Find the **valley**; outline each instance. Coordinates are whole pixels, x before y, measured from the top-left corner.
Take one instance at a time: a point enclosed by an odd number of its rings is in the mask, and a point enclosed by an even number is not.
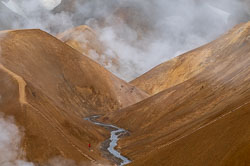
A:
[[[140,166],[218,166],[250,166],[250,21],[250,4],[245,0],[219,1],[210,0],[205,2],[198,0],[158,1],[85,0],[37,1],[29,0],[0,0],[0,165],[7,166],[113,166],[117,165]]]

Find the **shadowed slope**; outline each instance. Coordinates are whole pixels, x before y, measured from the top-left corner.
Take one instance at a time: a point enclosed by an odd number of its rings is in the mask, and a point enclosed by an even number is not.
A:
[[[207,49],[212,52],[209,61],[209,65],[191,78],[177,85],[167,89],[139,103],[119,111],[106,118],[126,129],[131,131],[131,136],[123,140],[120,145],[121,150],[130,158],[139,161],[135,163],[139,165],[140,161],[153,151],[152,157],[157,155],[162,156],[166,154],[161,154],[154,150],[164,145],[170,145],[181,140],[212,122],[216,119],[221,119],[220,117],[234,111],[241,110],[242,106],[250,101],[250,45],[249,47],[250,23],[239,25],[221,38],[201,48],[195,50],[190,52],[194,55],[203,57],[205,54],[199,54],[202,49]],[[210,157],[210,154],[218,152],[223,157],[229,152],[225,149],[217,149],[217,147],[208,152],[208,147],[203,147],[203,158],[198,162],[197,156],[190,156],[188,165],[199,165]],[[181,155],[185,156],[185,149],[182,149],[179,156],[175,158],[174,152],[169,158],[173,158],[171,163],[186,163],[180,157]],[[250,127],[243,129],[240,137],[250,139],[248,134]],[[239,139],[236,135],[228,131],[227,135],[232,136],[227,139],[234,140]],[[178,58],[183,59],[183,63],[179,62],[179,66],[185,65],[187,54]],[[241,151],[242,147],[238,144],[230,147]],[[199,154],[199,148],[194,148],[191,154]],[[211,160],[212,165],[217,165],[218,160]],[[250,120],[250,119],[241,119],[243,124]],[[196,138],[196,142],[201,142],[206,140]],[[166,159],[160,164],[165,165],[168,163]],[[226,139],[225,142],[221,141],[222,146],[227,144]],[[147,160],[146,164],[150,165],[151,160]],[[223,128],[218,128],[218,131],[223,131]],[[161,151],[167,152],[164,147]],[[244,106],[245,110],[249,110],[249,108]],[[235,155],[239,155],[237,151]]]
[[[116,110],[121,107],[132,104],[138,100],[142,99],[147,95],[114,76],[109,72],[99,65],[70,47],[45,32],[38,30],[18,30],[1,32],[0,81],[0,93],[1,97],[0,106],[0,110],[7,115],[14,116],[19,127],[24,129],[23,148],[28,160],[43,164],[53,157],[60,156],[74,160],[78,162],[85,161],[91,163],[107,162],[101,156],[99,149],[99,144],[108,136],[106,131],[90,124],[81,118],[91,114],[101,114]],[[87,143],[91,143],[93,147],[93,152],[89,151]]]

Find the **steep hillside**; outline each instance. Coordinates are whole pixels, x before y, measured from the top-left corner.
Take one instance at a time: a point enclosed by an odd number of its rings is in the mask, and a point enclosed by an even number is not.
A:
[[[113,70],[117,73],[119,70],[120,66],[118,58],[120,58],[114,53],[116,52],[112,52],[113,56],[111,57],[110,57],[106,55],[107,51],[111,51],[111,49],[108,49],[106,45],[99,40],[95,32],[89,27],[85,25],[83,25],[66,31],[57,35],[57,38],[64,42],[81,53],[89,57],[90,58],[103,66],[111,66]]]
[[[181,166],[189,164],[190,165],[205,165],[242,166],[249,165],[250,161],[249,154],[250,156],[250,145],[249,141],[250,135],[250,103],[243,105],[230,114],[223,116],[212,123],[197,131],[187,136],[180,140],[176,141],[171,144],[166,144],[161,146],[157,148],[153,151],[147,156],[137,160],[132,165],[141,166],[164,165],[170,165]]]
[[[73,48],[86,55],[89,56],[89,51],[92,50],[96,51],[99,55],[103,54],[104,50],[105,49],[103,45],[98,39],[95,32],[89,27],[85,25],[83,25],[72,29],[70,29],[64,32],[57,35],[57,38],[69,45]]]
[[[24,130],[23,149],[29,161],[40,163],[45,163],[51,158],[55,156],[60,156],[78,161],[95,162],[104,161],[99,151],[99,143],[107,137],[107,133],[102,130],[88,123],[83,121],[83,117],[93,114],[103,114],[134,103],[142,99],[147,96],[146,94],[114,76],[102,67],[96,63],[47,33],[39,30],[17,30],[15,31],[5,31],[0,33],[1,39],[0,46],[1,50],[0,63],[0,93],[1,97],[0,106],[0,110],[7,115],[13,116],[16,120],[19,127]],[[94,152],[88,150],[88,143],[92,143]]]
[[[221,37],[213,42],[184,54],[162,64],[154,68],[148,72],[134,80],[130,83],[138,87],[152,95],[171,87],[179,84],[201,73],[206,69],[214,65],[214,62],[218,59],[216,55],[224,54],[226,48],[231,48],[235,47],[235,43],[230,40],[237,40],[237,38],[241,33],[242,27],[237,27],[231,32]]]
[[[69,101],[73,105],[75,105],[75,111],[81,112],[88,115],[90,109],[93,113],[97,110],[106,112],[110,111],[133,104],[147,96],[145,93],[131,86],[113,75],[95,62],[84,56],[70,47],[64,44],[55,38],[45,33],[38,30],[25,30],[21,31],[13,31],[8,34],[1,43],[2,51],[2,64],[12,71],[23,77],[45,93],[56,102],[62,104],[62,107],[67,108],[67,103],[65,100]],[[81,110],[84,106],[85,110]]]
[[[99,149],[99,143],[105,139],[106,133],[99,129],[82,120],[81,116],[77,116],[73,109],[64,109],[57,105],[47,96],[39,90],[34,88],[30,83],[25,81],[22,77],[17,75],[2,65],[0,65],[0,92],[1,96],[0,107],[1,113],[5,113],[5,115],[14,117],[19,130],[24,130],[24,134],[22,137],[22,143],[21,147],[23,152],[25,152],[25,156],[19,156],[22,157],[26,157],[28,161],[41,164],[45,164],[52,159],[60,156],[65,159],[71,159],[80,162],[92,163],[97,161],[100,162],[106,162],[98,151]],[[93,145],[94,152],[90,153],[87,146],[90,141]]]
[[[196,72],[192,76],[187,77],[179,84],[163,91],[141,102],[127,108],[121,110],[105,118],[104,120],[113,122],[122,127],[131,131],[131,136],[123,139],[120,145],[122,152],[132,159],[138,161],[134,163],[139,165],[146,155],[150,157],[143,164],[149,165],[158,161],[162,166],[168,163],[167,159],[171,159],[172,165],[181,165],[184,163],[188,165],[203,165],[205,161],[211,160],[208,165],[218,165],[218,160],[222,161],[221,165],[231,162],[249,162],[249,158],[243,157],[238,157],[244,152],[248,152],[249,142],[245,141],[250,139],[250,128],[245,126],[239,132],[239,137],[235,132],[235,126],[226,126],[233,131],[227,130],[223,134],[223,127],[217,129],[218,131],[207,129],[213,122],[228,116],[234,118],[237,125],[249,124],[249,116],[239,116],[236,114],[244,114],[248,115],[249,110],[250,94],[250,42],[249,38],[250,32],[250,23],[246,23],[238,26],[228,33],[217,40],[207,45],[183,55],[167,63],[171,64],[179,59],[181,60],[175,66],[177,75],[181,70]],[[186,145],[185,138],[191,134],[198,132],[202,128],[206,128],[203,130],[209,130],[211,137],[203,138],[208,135],[203,135],[195,137],[191,145],[187,145],[190,149],[174,147],[174,145],[182,143]],[[211,143],[212,150],[207,142],[221,137],[226,141],[219,141],[217,147],[217,142]],[[193,66],[202,66],[198,73],[193,67],[187,68],[188,65],[187,61],[192,62]],[[240,140],[234,145],[229,147],[228,142],[233,140]],[[212,154],[218,155],[216,160],[212,160]],[[190,61],[188,55],[192,57],[197,56],[193,61]],[[168,155],[161,163],[159,158]],[[201,151],[199,148],[201,144],[208,146],[204,146]],[[231,121],[225,121],[219,123],[230,123]],[[170,76],[174,76],[173,72],[169,72]],[[202,153],[202,156],[192,155]],[[231,154],[234,158],[226,157]],[[187,160],[184,156],[190,156]],[[167,147],[172,147],[173,143],[173,147],[171,150]],[[175,79],[180,80],[176,75]],[[240,112],[236,113],[231,115],[232,112]],[[165,74],[165,69],[161,71]],[[207,59],[201,61],[198,59]],[[160,69],[158,74],[161,75]],[[154,149],[161,149],[158,151]],[[156,157],[155,161],[153,157]]]

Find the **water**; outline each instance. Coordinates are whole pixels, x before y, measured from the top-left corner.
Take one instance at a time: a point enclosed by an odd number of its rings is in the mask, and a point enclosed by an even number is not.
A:
[[[117,158],[122,160],[121,164],[119,165],[122,166],[128,164],[131,162],[129,159],[124,156],[120,155],[122,154],[116,150],[115,149],[116,145],[117,147],[117,143],[119,140],[119,136],[122,134],[127,132],[127,131],[121,128],[117,127],[113,125],[100,123],[101,122],[97,122],[92,119],[95,119],[99,117],[100,116],[91,116],[93,117],[85,118],[85,120],[87,120],[95,124],[100,126],[105,127],[113,128],[114,130],[115,131],[111,131],[110,141],[111,141],[107,150],[114,156]]]

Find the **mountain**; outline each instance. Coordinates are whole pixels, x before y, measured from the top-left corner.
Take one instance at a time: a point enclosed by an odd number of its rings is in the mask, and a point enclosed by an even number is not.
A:
[[[92,50],[93,50],[100,55],[104,53],[104,49],[105,49],[102,43],[99,41],[97,36],[93,29],[85,25],[82,25],[68,30],[64,32],[57,35],[57,38],[69,45],[73,48],[77,50],[81,53],[86,55],[87,56],[89,55],[89,51]]]
[[[170,88],[179,84],[193,77],[202,72],[205,68],[213,63],[215,59],[215,56],[213,56],[213,51],[210,49],[216,44],[214,43],[210,43],[210,44],[184,54],[166,62],[159,65],[141,76],[130,82],[131,84],[140,88],[152,95],[160,92],[166,89]]]
[[[250,130],[249,126],[250,94],[250,49],[249,44],[250,26],[250,22],[237,26],[229,32],[216,40],[202,47],[180,56],[168,62],[164,63],[142,77],[146,83],[137,85],[142,88],[147,89],[146,85],[151,86],[148,92],[157,93],[157,94],[138,103],[109,115],[101,120],[115,124],[130,131],[130,136],[120,141],[119,149],[127,156],[134,161],[131,165],[175,165],[219,165],[226,165],[230,163],[236,163],[236,165],[244,165],[244,163],[249,163],[249,148]]]
[[[184,82],[187,80],[192,78],[197,75],[204,72],[204,70],[214,64],[214,62],[218,60],[217,56],[219,56],[225,48],[230,48],[234,46],[232,42],[226,38],[235,38],[236,35],[233,33],[225,35],[213,42],[199,48],[186,53],[173,59],[159,65],[141,76],[130,82],[132,85],[136,86],[152,95],[160,92],[166,89],[174,86]],[[213,49],[216,48],[216,51]],[[221,47],[220,49],[217,47]]]
[[[73,48],[77,50],[81,53],[87,56],[98,63],[105,67],[106,66],[111,66],[112,70],[112,73],[119,73],[120,67],[119,58],[114,51],[113,51],[104,44],[106,43],[101,42],[98,37],[95,31],[89,27],[85,25],[82,25],[66,31],[57,35],[58,40],[59,39]],[[110,55],[112,53],[112,57],[108,56],[107,53],[108,51]]]
[[[250,124],[250,103],[248,102],[240,108],[236,110],[227,116],[223,116],[212,123],[189,135],[171,144],[166,144],[159,147],[153,151],[148,155],[138,160],[130,165],[178,165],[185,165],[188,163],[191,165],[236,165],[241,166],[250,164],[249,154],[250,156],[250,145],[249,140],[250,136],[250,132],[249,128]]]
[[[44,164],[52,157],[60,156],[80,162],[85,160],[87,163],[94,162],[107,162],[101,155],[99,151],[99,145],[104,139],[108,137],[108,133],[97,127],[83,120],[83,117],[95,114],[103,114],[132,104],[143,99],[149,95],[130,85],[116,77],[96,63],[54,37],[40,30],[16,30],[12,31],[4,31],[0,33],[1,39],[0,46],[1,50],[0,63],[0,95],[1,93],[0,108],[1,112],[8,116],[13,116],[18,126],[25,132],[22,141],[22,147],[28,160],[40,164]],[[93,147],[93,152],[89,151],[87,143],[91,143]]]

